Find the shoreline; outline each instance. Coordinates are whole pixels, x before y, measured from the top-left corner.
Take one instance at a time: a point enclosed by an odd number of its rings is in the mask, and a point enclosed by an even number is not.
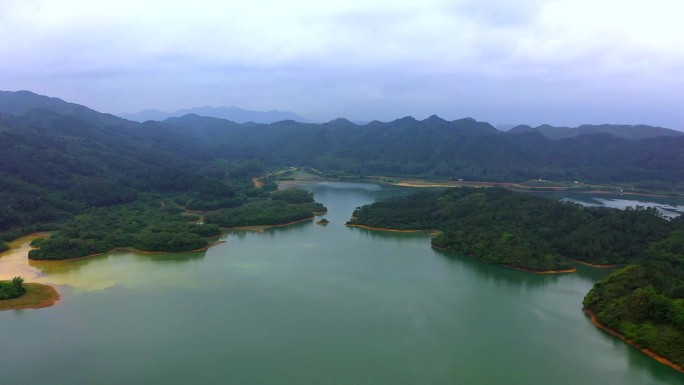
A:
[[[580,264],[583,265],[595,268],[606,269],[617,269],[619,265],[615,264],[595,264],[588,262],[575,259],[570,257],[563,256],[561,257]]]
[[[126,252],[146,254],[158,254],[169,253],[173,254],[178,253],[190,253],[206,251],[210,248],[220,244],[228,242],[224,240],[217,240],[204,247],[197,249],[185,251],[147,251],[126,247],[116,247],[106,252],[92,254],[78,257],[61,259],[45,259],[41,260],[27,259],[32,263],[40,263],[63,262],[74,261],[88,258],[110,254],[120,252]]]
[[[630,339],[613,329],[602,324],[598,319],[597,315],[591,310],[587,308],[583,308],[583,312],[588,316],[593,324],[600,329],[618,338],[629,345],[633,346],[643,353],[657,361],[678,371],[684,373],[684,366],[680,365],[657,353],[649,349],[642,347]]]
[[[475,256],[467,255],[469,257],[477,260],[483,262],[516,270],[540,275],[557,274],[576,273],[577,269],[574,266],[566,269],[535,270],[523,267],[500,263],[485,261]],[[356,227],[374,231],[381,231],[407,233],[413,233],[426,231],[429,232],[433,232],[436,230],[405,230],[381,228],[372,227],[363,225],[351,224],[344,224],[348,227]],[[466,255],[449,249],[437,246],[431,243],[431,248],[438,250],[459,254]]]
[[[60,301],[61,295],[54,286],[36,283],[25,283],[25,285],[27,292],[20,297],[12,299],[0,301],[0,311],[27,309],[39,309],[53,306]],[[44,297],[42,298],[37,298],[38,302],[26,302],[32,300],[34,296]]]
[[[231,231],[263,231],[272,228],[279,227],[283,227],[314,220],[315,216],[298,220],[281,224],[256,225],[248,226],[224,227],[220,228],[224,229]],[[314,214],[315,215],[324,215],[322,214]]]
[[[345,226],[349,227],[353,227],[360,228],[368,230],[377,231],[395,232],[404,233],[415,233],[423,231],[428,231],[426,230],[404,230],[398,229],[380,228],[363,225],[353,224],[345,224]]]
[[[407,187],[426,188],[477,187],[503,187],[514,191],[523,192],[564,192],[584,194],[617,195],[624,195],[679,199],[684,199],[684,194],[680,193],[672,195],[656,191],[650,191],[638,192],[630,191],[620,192],[617,187],[612,191],[610,186],[596,186],[596,189],[580,189],[573,186],[558,185],[538,186],[532,186],[514,182],[473,181],[431,181],[407,178],[375,176],[368,179],[377,183],[384,184]]]
[[[500,263],[491,262],[483,260],[473,255],[469,255],[445,248],[431,244],[431,248],[438,250],[458,254],[464,255],[479,261],[493,265],[500,266],[507,268],[524,272],[537,274],[539,275],[562,274],[572,273],[576,273],[577,269],[573,267],[566,269],[535,270],[518,266]]]

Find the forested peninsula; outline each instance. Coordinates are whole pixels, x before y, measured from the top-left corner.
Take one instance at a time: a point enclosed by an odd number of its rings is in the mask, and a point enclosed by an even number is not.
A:
[[[173,199],[154,200],[150,198],[139,200],[133,203],[111,207],[93,209],[55,226],[56,232],[47,239],[41,238],[34,240],[31,245],[37,248],[29,252],[29,258],[35,260],[60,260],[77,258],[109,252],[118,249],[122,249],[147,252],[164,252],[197,251],[206,249],[210,244],[211,239],[222,234],[219,226],[226,227],[261,225],[278,225],[311,218],[315,212],[325,211],[325,207],[314,201],[312,193],[300,189],[294,188],[283,191],[270,191],[262,186],[261,196],[244,197],[244,192],[230,199],[230,202],[241,202],[230,208],[223,208],[205,213],[205,222],[200,221],[199,216],[193,213],[187,213],[181,203],[188,203],[188,197],[178,196]]]
[[[412,230],[440,230],[432,240],[433,247],[472,256],[484,261],[535,272],[568,271],[572,268],[568,258],[592,265],[615,265],[623,267],[596,285],[584,299],[585,309],[598,324],[624,337],[628,341],[680,371],[684,362],[684,218],[668,220],[659,216],[656,210],[642,208],[621,210],[598,207],[585,208],[573,203],[557,201],[498,188],[456,188],[443,191],[430,191],[383,200],[357,208],[348,224],[373,228]]]

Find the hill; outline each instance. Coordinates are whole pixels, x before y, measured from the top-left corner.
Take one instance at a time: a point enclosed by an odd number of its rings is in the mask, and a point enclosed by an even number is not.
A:
[[[519,125],[508,131],[513,134],[536,132],[540,133],[548,138],[555,140],[574,137],[580,135],[609,134],[616,137],[634,140],[659,137],[684,137],[684,132],[674,130],[660,127],[656,127],[645,125],[620,125],[605,124],[601,125],[582,125],[578,127],[556,127],[548,125],[542,125],[534,128],[526,125]]]
[[[420,121],[410,117],[384,122],[374,121],[362,126],[341,118],[320,125],[287,120],[274,123],[237,123],[222,119],[192,115],[142,123],[130,121],[57,99],[22,91],[0,93],[0,198],[6,203],[0,211],[0,229],[49,222],[90,207],[132,202],[141,194],[191,194],[194,207],[219,207],[228,201],[198,193],[209,182],[233,186],[239,190],[251,186],[251,177],[262,174],[266,169],[292,165],[313,167],[331,177],[358,177],[378,175],[497,181],[520,181],[532,179],[573,180],[630,183],[647,188],[662,190],[684,190],[684,136],[630,140],[607,134],[581,135],[554,141],[537,132],[510,134],[499,131],[489,124],[468,118],[450,121],[434,116]]]
[[[190,115],[185,117],[168,119],[165,123],[170,131],[194,137],[210,152],[219,156],[255,157],[270,163],[306,165],[323,171],[329,176],[348,175],[352,176],[377,175],[496,181],[520,181],[540,178],[552,180],[635,183],[643,187],[662,190],[683,188],[684,136],[651,138],[630,140],[606,134],[584,135],[557,140],[552,140],[537,132],[514,134],[501,132],[487,123],[466,118],[449,122],[436,116],[420,121],[408,116],[388,123],[375,121],[363,126],[341,119],[321,124],[302,123],[286,121],[269,124],[238,124],[218,119]]]
[[[224,119],[239,123],[253,122],[260,123],[271,123],[286,120],[304,122],[307,120],[293,112],[273,110],[269,111],[256,111],[244,109],[236,107],[218,107],[204,106],[187,109],[184,109],[173,112],[166,112],[158,110],[146,110],[136,113],[125,113],[119,114],[120,117],[139,122],[143,122],[151,120],[162,121],[174,117],[180,117],[191,114],[208,117]]]

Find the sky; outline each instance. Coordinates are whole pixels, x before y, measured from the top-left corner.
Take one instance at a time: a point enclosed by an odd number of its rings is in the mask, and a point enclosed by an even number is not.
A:
[[[342,117],[357,121],[390,120],[410,115],[420,119],[435,114],[450,120],[467,117],[496,124],[547,124],[576,126],[584,123],[649,124],[684,130],[684,3],[680,0],[419,0],[315,0],[260,0],[242,1],[220,0],[1,0],[0,9],[0,90],[26,90],[57,97],[109,113],[135,112],[146,109],[174,110],[199,106],[234,106],[257,110],[290,110],[317,122]]]

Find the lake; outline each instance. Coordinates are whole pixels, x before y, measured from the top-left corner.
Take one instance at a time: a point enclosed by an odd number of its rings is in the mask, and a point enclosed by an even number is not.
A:
[[[479,262],[468,257],[432,250],[428,234],[380,232],[344,227],[355,207],[382,198],[416,190],[367,184],[325,182],[307,185],[330,210],[325,216],[331,223],[325,227],[310,222],[258,232],[232,232],[223,237],[227,242],[200,253],[156,254],[119,253],[69,262],[33,263],[23,268],[39,282],[59,285],[63,300],[47,309],[0,312],[0,383],[4,385],[25,384],[375,384],[526,384],[616,384],[684,384],[684,375],[659,363],[595,327],[581,311],[581,301],[593,284],[611,271],[580,266],[577,274],[537,275]]]

